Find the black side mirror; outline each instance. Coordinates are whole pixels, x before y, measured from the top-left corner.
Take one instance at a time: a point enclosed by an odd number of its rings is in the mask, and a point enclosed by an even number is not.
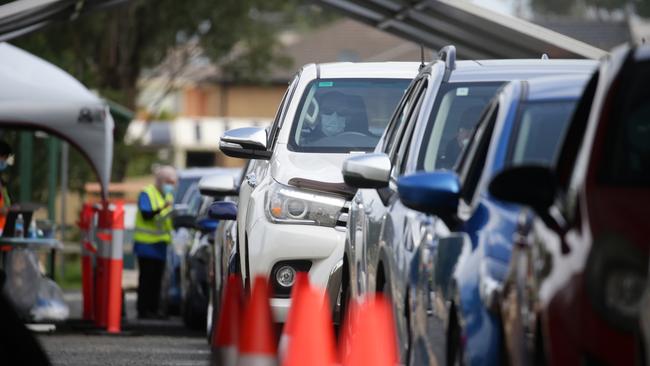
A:
[[[179,216],[174,216],[172,220],[174,228],[176,229],[183,228],[195,228],[196,220],[195,216],[191,215],[177,215]]]
[[[208,211],[208,217],[219,220],[237,220],[237,205],[233,202],[223,201],[213,202]]]
[[[529,206],[535,210],[538,214],[545,216],[549,207],[553,204],[557,191],[557,183],[555,174],[549,167],[536,165],[526,165],[509,168],[496,175],[489,184],[489,191],[491,195],[500,200]]]

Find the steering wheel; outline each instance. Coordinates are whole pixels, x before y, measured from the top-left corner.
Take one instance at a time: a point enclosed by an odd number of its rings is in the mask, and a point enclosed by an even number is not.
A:
[[[335,136],[337,137],[346,136],[360,136],[367,137],[369,136],[361,132],[355,131],[345,131],[337,135]]]
[[[308,107],[307,108],[304,118],[307,123],[311,126],[314,126],[319,112],[319,107],[318,103],[315,98],[312,98]],[[313,108],[313,111],[310,115],[309,110],[311,108]]]

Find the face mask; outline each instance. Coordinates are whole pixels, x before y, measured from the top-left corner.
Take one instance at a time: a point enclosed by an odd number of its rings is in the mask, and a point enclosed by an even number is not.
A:
[[[8,166],[7,161],[3,160],[0,160],[0,171],[5,171]]]
[[[163,184],[162,188],[164,195],[171,194],[174,192],[174,185],[170,184]]]
[[[324,113],[321,117],[321,128],[323,133],[327,136],[331,136],[341,133],[345,127],[346,118],[338,115],[339,114],[335,112],[328,115]]]
[[[464,138],[466,139],[462,139],[461,143],[462,147],[466,147],[469,142],[469,138]]]

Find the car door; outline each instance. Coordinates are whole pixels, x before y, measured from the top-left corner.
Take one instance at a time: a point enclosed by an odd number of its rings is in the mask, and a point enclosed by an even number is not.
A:
[[[252,224],[249,213],[250,209],[251,196],[255,191],[261,181],[265,179],[269,170],[270,160],[251,160],[246,171],[244,171],[242,181],[239,187],[239,195],[237,219],[237,252],[239,255],[241,274],[245,284],[249,284],[250,278],[247,251],[247,239],[246,234],[248,225]],[[294,78],[288,87],[282,99],[271,127],[268,134],[269,142],[268,140],[269,151],[274,151],[280,129],[287,112],[288,107],[297,87],[300,75],[298,74]]]
[[[351,204],[352,221],[355,233],[351,237],[351,248],[355,263],[356,276],[357,296],[362,296],[367,293],[376,291],[376,276],[378,257],[378,252],[377,248],[381,229],[388,202],[386,193],[385,189],[359,189]],[[391,151],[395,150],[403,133],[404,125],[411,113],[422,86],[422,79],[417,79],[409,89],[407,97],[402,100],[387,129],[383,146],[379,149],[390,156]]]

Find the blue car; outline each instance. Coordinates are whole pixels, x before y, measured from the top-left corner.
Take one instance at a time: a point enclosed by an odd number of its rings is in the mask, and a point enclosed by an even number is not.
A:
[[[431,325],[415,336],[415,344],[425,342],[416,338],[442,338],[447,364],[499,365],[504,363],[502,329],[499,314],[500,290],[506,276],[510,259],[512,241],[523,207],[494,199],[488,192],[487,186],[493,176],[506,167],[527,164],[553,165],[569,121],[590,74],[585,73],[510,82],[502,88],[485,110],[467,146],[453,170],[438,170],[427,173],[417,173],[399,178],[398,185],[399,198],[405,206],[431,215],[431,238],[427,245],[420,245],[412,263],[411,287],[417,289],[411,305],[415,319],[426,319]],[[436,324],[447,324],[445,334],[427,333]]]

